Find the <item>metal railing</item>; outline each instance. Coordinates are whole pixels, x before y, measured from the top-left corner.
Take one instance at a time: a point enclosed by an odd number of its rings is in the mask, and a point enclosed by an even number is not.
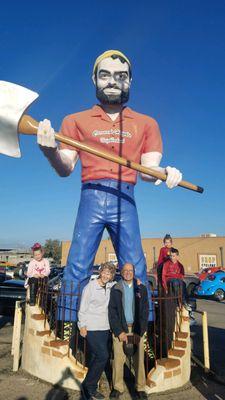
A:
[[[174,293],[171,287],[166,295],[163,290],[159,288],[159,295],[152,297],[152,301],[154,309],[154,318],[153,322],[149,324],[148,335],[148,343],[150,347],[151,351],[149,359],[151,359],[147,361],[147,372],[149,369],[148,364],[152,367],[156,367],[157,363],[157,360],[161,360],[169,357],[169,351],[173,350],[174,346],[175,332],[181,332],[181,323],[182,319],[181,315],[182,311],[182,294],[180,289],[178,293]]]

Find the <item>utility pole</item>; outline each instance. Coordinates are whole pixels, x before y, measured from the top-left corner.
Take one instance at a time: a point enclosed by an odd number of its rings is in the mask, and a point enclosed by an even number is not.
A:
[[[219,247],[220,251],[221,261],[221,266],[224,267],[223,254],[223,247]]]
[[[155,267],[156,259],[156,249],[154,245],[153,247],[153,264]]]
[[[107,249],[106,245],[104,249],[105,251],[105,263],[107,260]]]

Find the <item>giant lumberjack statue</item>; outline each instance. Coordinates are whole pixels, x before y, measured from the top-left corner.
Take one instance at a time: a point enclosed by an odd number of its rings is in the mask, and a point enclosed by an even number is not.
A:
[[[41,149],[59,175],[65,177],[71,174],[79,157],[82,165],[82,185],[80,202],[66,268],[64,274],[64,283],[69,289],[72,281],[75,291],[79,283],[87,277],[90,272],[105,227],[111,238],[117,256],[119,267],[128,262],[134,265],[136,277],[146,284],[146,262],[142,248],[137,211],[134,196],[134,188],[137,178],[137,172],[126,167],[122,167],[117,164],[82,151],[77,151],[72,147],[62,144],[58,147],[50,122],[46,119],[39,124],[37,139]],[[129,91],[132,79],[131,64],[128,58],[118,50],[109,50],[99,56],[94,65],[92,78],[96,88],[96,94],[99,104],[88,110],[67,116],[63,121],[60,132],[64,136],[99,147],[99,145],[107,150],[148,167],[167,173],[166,183],[169,189],[176,187],[183,177],[180,171],[171,167],[163,168],[159,167],[162,156],[162,142],[158,124],[153,118],[136,112],[125,106],[129,98]],[[159,184],[161,181],[142,174],[143,179]]]

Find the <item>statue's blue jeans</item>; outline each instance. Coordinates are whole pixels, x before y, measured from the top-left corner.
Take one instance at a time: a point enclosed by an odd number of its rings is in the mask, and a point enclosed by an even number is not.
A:
[[[104,229],[106,228],[112,241],[120,268],[126,263],[132,263],[135,267],[135,276],[140,279],[142,283],[147,283],[146,266],[146,262],[142,247],[137,211],[134,198],[134,185],[132,184],[110,179],[103,179],[85,182],[82,186],[80,202],[66,267],[64,273],[62,289],[67,293],[73,292],[73,299],[69,296],[62,294],[64,307],[66,307],[63,320],[77,320],[78,295],[82,289],[83,282],[87,282],[87,278],[90,276],[96,253],[100,243]]]

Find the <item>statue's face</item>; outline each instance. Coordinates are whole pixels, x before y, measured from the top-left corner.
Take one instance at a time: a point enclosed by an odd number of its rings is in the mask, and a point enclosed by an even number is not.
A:
[[[131,82],[131,79],[129,75],[129,67],[126,62],[122,63],[119,58],[113,59],[110,57],[103,60],[98,64],[96,77],[92,77],[96,87],[96,96],[102,104],[123,104],[127,102],[129,98],[129,90]]]

